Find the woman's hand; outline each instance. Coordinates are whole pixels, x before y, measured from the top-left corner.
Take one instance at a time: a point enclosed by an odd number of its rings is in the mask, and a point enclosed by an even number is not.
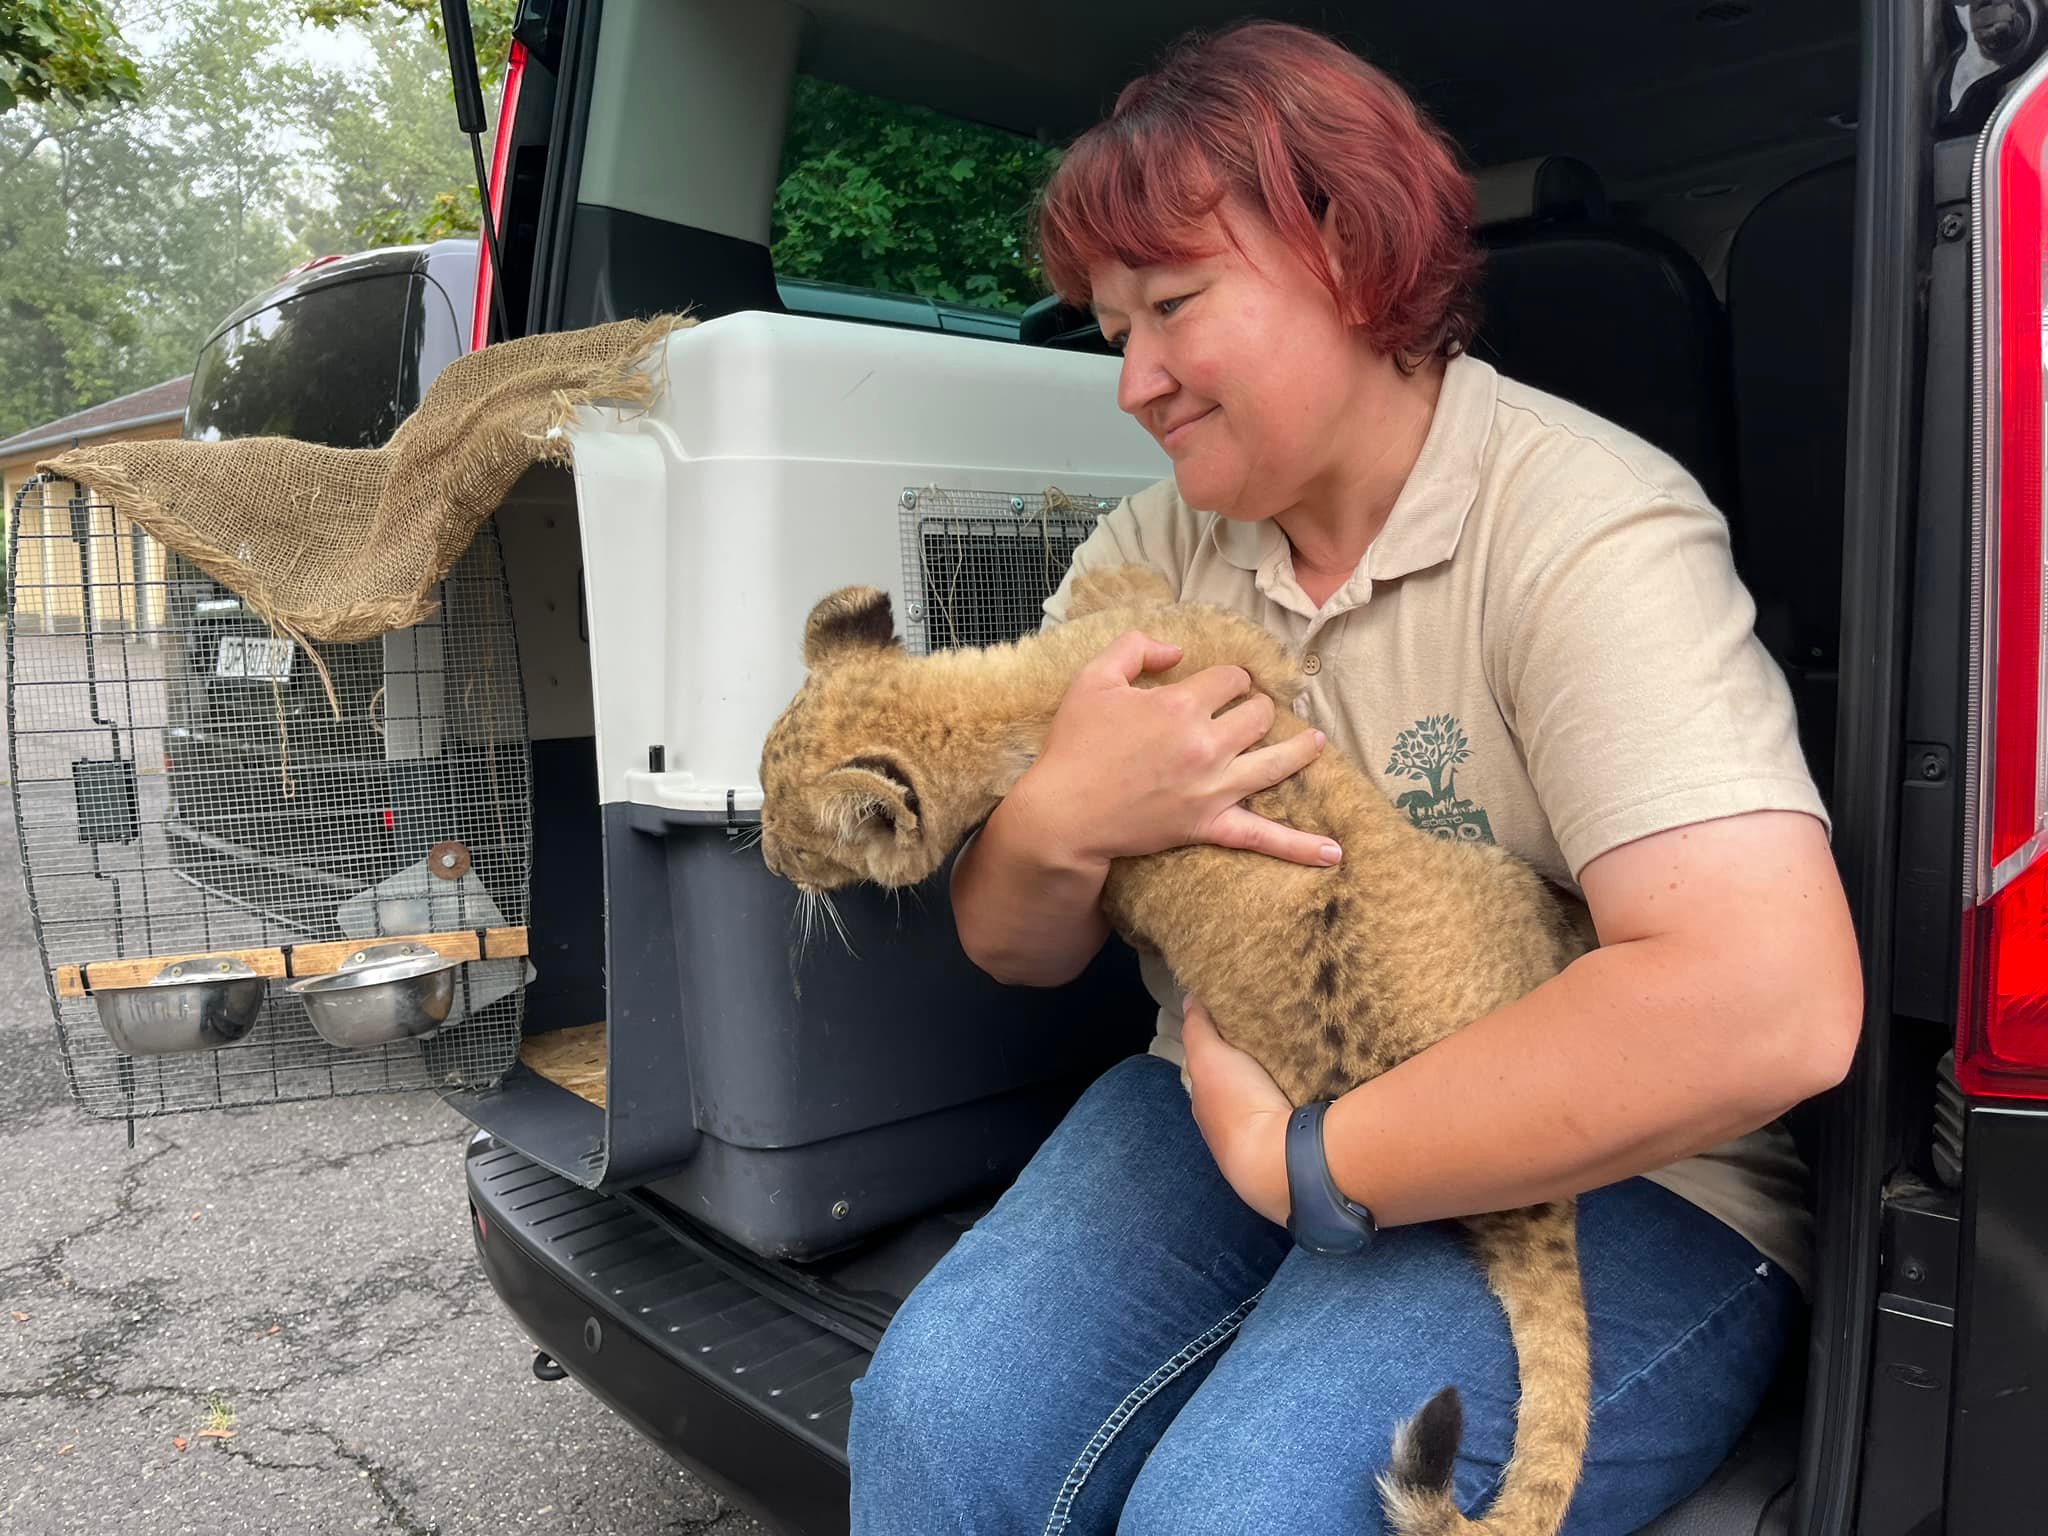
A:
[[[1193,1111],[1198,1125],[1224,1177],[1247,1205],[1276,1224],[1286,1225],[1290,1209],[1285,1157],[1285,1133],[1293,1105],[1257,1060],[1223,1041],[1203,1006],[1191,996],[1185,1002],[1182,1036],[1192,1088]]]
[[[1257,851],[1311,866],[1335,864],[1342,855],[1328,836],[1286,827],[1248,811],[1240,801],[1289,777],[1312,761],[1325,742],[1321,732],[1306,732],[1271,746],[1257,747],[1274,721],[1274,702],[1263,694],[1247,697],[1252,682],[1244,668],[1214,667],[1167,686],[1141,689],[1135,680],[1178,664],[1182,651],[1134,630],[1123,634],[1076,674],[1050,727],[1042,755],[1011,792],[1030,806],[1033,827],[1081,857],[1100,863],[1200,843]]]

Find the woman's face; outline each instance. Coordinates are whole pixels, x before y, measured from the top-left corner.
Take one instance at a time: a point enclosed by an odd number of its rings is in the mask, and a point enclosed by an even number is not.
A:
[[[1111,262],[1091,269],[1093,308],[1102,332],[1124,355],[1117,402],[1160,442],[1172,460],[1179,491],[1191,505],[1245,521],[1264,521],[1301,503],[1344,450],[1344,431],[1374,378],[1372,350],[1344,323],[1331,293],[1260,216],[1238,208],[1228,213],[1235,246],[1216,217],[1196,245],[1214,252],[1180,263],[1135,269]]]

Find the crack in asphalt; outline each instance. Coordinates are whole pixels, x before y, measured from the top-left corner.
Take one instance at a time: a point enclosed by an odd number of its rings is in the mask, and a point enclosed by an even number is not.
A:
[[[122,1167],[120,1186],[116,1189],[113,1209],[89,1220],[78,1229],[60,1234],[40,1250],[0,1267],[0,1282],[12,1285],[27,1279],[40,1279],[68,1287],[71,1283],[62,1268],[63,1259],[73,1245],[115,1227],[118,1223],[138,1221],[161,1208],[154,1205],[146,1207],[138,1205],[144,1178],[154,1164],[182,1149],[178,1143],[166,1141],[162,1146],[136,1156]]]
[[[343,1171],[357,1164],[401,1151],[424,1150],[457,1145],[467,1136],[467,1127],[452,1125],[433,1136],[421,1139],[388,1141],[371,1146],[332,1154],[306,1149],[296,1157],[266,1163],[252,1164],[243,1170],[245,1177],[274,1173],[309,1175],[321,1172]]]
[[[337,1458],[355,1468],[379,1499],[397,1529],[405,1536],[437,1536],[439,1526],[433,1519],[422,1520],[416,1517],[407,1502],[407,1497],[417,1495],[419,1489],[410,1477],[383,1466],[365,1451],[351,1446],[331,1430],[316,1424],[273,1426],[267,1432],[289,1437],[313,1437],[327,1444]],[[218,1442],[225,1452],[232,1442]]]
[[[387,1262],[377,1274],[358,1281],[329,1299],[323,1310],[344,1322],[338,1334],[307,1340],[323,1356],[328,1366],[293,1379],[288,1386],[348,1378],[413,1353],[417,1345],[454,1322],[485,1309],[491,1294],[481,1276],[461,1265],[421,1255]],[[375,1328],[376,1348],[361,1358],[351,1358],[340,1351],[372,1334],[367,1319],[376,1309],[404,1298],[426,1298],[440,1307],[425,1320],[400,1326],[384,1323]],[[449,1271],[445,1280],[431,1278],[437,1269]]]
[[[385,1261],[374,1273],[339,1287],[311,1283],[310,1294],[293,1298],[301,1312],[340,1319],[343,1325],[336,1333],[307,1335],[298,1342],[318,1355],[315,1369],[292,1373],[272,1385],[212,1385],[200,1392],[183,1384],[122,1385],[112,1378],[120,1366],[133,1358],[161,1317],[173,1309],[166,1292],[172,1278],[140,1276],[112,1289],[85,1284],[68,1272],[67,1257],[78,1243],[111,1231],[134,1230],[163,1208],[161,1201],[143,1198],[151,1169],[183,1149],[168,1141],[121,1164],[112,1207],[42,1243],[30,1254],[0,1267],[0,1283],[16,1294],[46,1287],[99,1307],[105,1317],[77,1332],[44,1378],[26,1387],[0,1386],[0,1402],[66,1401],[84,1404],[111,1398],[199,1397],[223,1389],[242,1401],[265,1401],[308,1384],[343,1380],[406,1355],[437,1330],[483,1309],[483,1278],[463,1261],[415,1254]],[[354,1358],[347,1349],[373,1332],[370,1316],[379,1308],[410,1297],[427,1299],[432,1316],[404,1327],[375,1327],[376,1348]],[[275,1306],[241,1320],[253,1334],[279,1315]],[[379,1151],[432,1146],[437,1142],[387,1142]]]

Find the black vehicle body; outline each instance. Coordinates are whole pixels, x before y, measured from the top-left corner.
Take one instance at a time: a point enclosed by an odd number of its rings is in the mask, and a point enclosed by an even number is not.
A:
[[[328,938],[336,905],[404,862],[406,787],[392,782],[392,764],[363,758],[358,721],[372,710],[385,677],[380,641],[322,647],[343,717],[338,719],[315,669],[296,655],[276,683],[275,714],[250,706],[249,694],[271,690],[266,661],[244,661],[243,646],[283,647],[232,592],[180,561],[171,587],[165,767],[176,810],[165,828],[181,875],[262,912],[290,933]],[[340,448],[380,447],[414,407],[439,371],[470,349],[477,242],[451,239],[316,259],[222,320],[199,352],[182,435],[200,441],[278,434]],[[286,864],[249,846],[274,839],[287,824],[294,858]]]
[[[1850,1079],[1794,1116],[1812,1171],[1817,1265],[1810,1329],[1757,1423],[1710,1485],[1659,1521],[1662,1532],[1979,1533],[2042,1528],[2031,1457],[2048,1441],[2048,1103],[1961,1091],[1951,1074],[1970,879],[1973,471],[1974,161],[1985,124],[2048,43],[2039,7],[1895,0],[1802,7],[1588,4],[1563,17],[1517,6],[1399,7],[1274,5],[1388,53],[1457,134],[1502,158],[1602,140],[1601,111],[1649,128],[1639,158],[1709,156],[1690,138],[1703,91],[1725,93],[1711,120],[1743,189],[1740,219],[1716,213],[1714,179],[1596,212],[1569,190],[1488,234],[1488,351],[1506,370],[1614,416],[1680,457],[1730,510],[1738,563],[1759,599],[1760,631],[1791,679],[1862,945],[1868,1014]],[[671,1454],[785,1531],[844,1529],[847,1398],[897,1304],[999,1187],[1086,1072],[1076,1069],[988,1160],[989,1174],[840,1251],[771,1257],[691,1214],[688,1143],[577,1144],[557,1100],[521,1089],[456,1102],[480,1124],[467,1156],[474,1234],[483,1268],[539,1348]],[[590,125],[627,47],[658,35],[630,0],[531,0],[521,10],[522,86],[500,142],[501,284],[522,335],[694,305],[701,315],[791,307],[874,323],[1014,334],[1017,345],[1095,346],[1084,319],[1042,304],[1015,321],[887,296],[811,298],[775,281],[766,244],[592,197],[593,157],[622,150]],[[1036,96],[1069,132],[1182,26],[1228,19],[1220,6],[1066,7],[1027,23],[981,5],[893,20],[885,6],[833,0],[806,23],[800,67],[874,90],[1014,126]],[[605,812],[603,893],[612,914],[606,968],[614,1080],[678,1048],[706,980],[746,942],[730,932],[668,967],[646,963],[678,934],[699,829]],[[1629,304],[1670,322],[1665,332],[1600,322]],[[1137,1048],[1150,1021],[1141,1005],[1115,1047]],[[665,147],[689,175],[693,147]]]

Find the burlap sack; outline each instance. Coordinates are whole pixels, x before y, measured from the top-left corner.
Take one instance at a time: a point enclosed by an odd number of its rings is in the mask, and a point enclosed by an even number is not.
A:
[[[449,364],[383,448],[343,450],[275,436],[218,442],[158,441],[83,447],[41,462],[39,467],[91,487],[116,510],[230,589],[278,632],[298,640],[355,641],[419,623],[435,611],[429,595],[529,466],[570,462],[574,445],[565,428],[579,408],[596,403],[643,405],[662,387],[648,361],[670,332],[695,321],[668,315],[500,342]]]

